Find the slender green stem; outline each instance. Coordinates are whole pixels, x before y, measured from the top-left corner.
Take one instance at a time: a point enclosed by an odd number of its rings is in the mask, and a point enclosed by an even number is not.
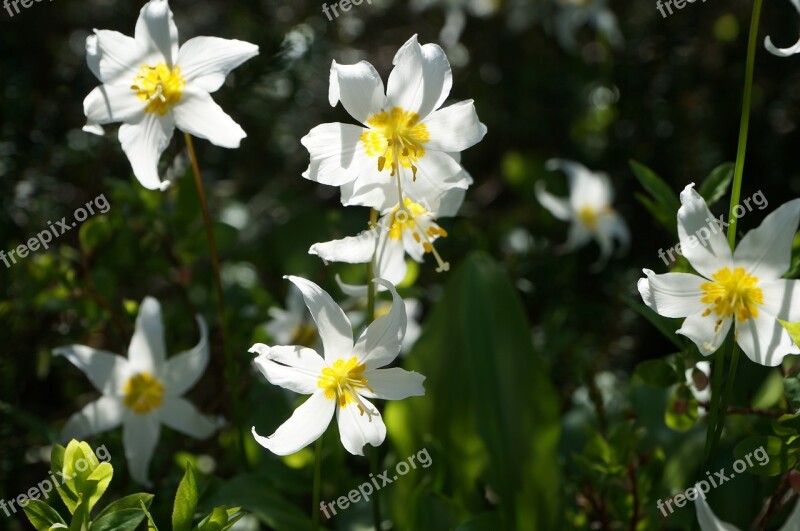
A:
[[[366,326],[373,322],[375,318],[376,292],[376,287],[373,281],[375,272],[375,263],[376,257],[372,257],[374,259],[367,264],[367,278],[368,288]],[[373,493],[372,501],[373,517],[375,531],[381,531],[381,516],[380,499],[379,490]],[[375,447],[370,447],[370,467],[373,477],[378,477],[379,452],[379,448]],[[370,228],[374,229],[378,220],[378,210],[372,209],[370,213]]]
[[[321,472],[322,456],[323,434],[316,440],[315,451],[315,464],[313,480],[312,522],[312,531],[318,531],[320,524],[320,511],[321,489]]]
[[[373,494],[372,503],[373,519],[375,531],[381,531],[382,527],[381,508],[379,490],[376,490]],[[370,469],[372,477],[378,477],[380,473],[378,469],[379,465],[379,447],[370,447]]]
[[[236,430],[241,461],[246,466],[247,462],[243,435],[241,431],[242,427],[242,418],[237,389],[239,380],[237,367],[234,359],[226,344],[227,328],[225,303],[221,277],[220,263],[218,249],[213,230],[213,224],[209,209],[203,182],[196,153],[191,135],[184,132],[186,144],[194,175],[194,179],[199,199],[209,247],[214,280],[214,286],[216,294],[219,325],[219,332],[228,381],[228,386],[231,397],[236,426]]]

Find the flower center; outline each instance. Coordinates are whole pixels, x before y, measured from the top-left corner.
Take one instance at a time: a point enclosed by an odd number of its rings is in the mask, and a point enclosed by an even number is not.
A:
[[[146,103],[145,112],[154,113],[164,116],[173,106],[179,102],[186,85],[179,66],[175,66],[171,69],[164,63],[160,63],[154,66],[142,66],[139,73],[134,79],[131,89],[135,91],[140,100]]]
[[[390,112],[384,111],[373,115],[367,122],[372,129],[361,134],[361,140],[364,144],[367,155],[371,157],[378,157],[378,170],[382,171],[387,168],[391,171],[392,176],[397,174],[398,165],[412,169],[414,181],[417,173],[417,162],[426,154],[423,145],[431,139],[426,125],[419,123],[420,118],[418,114],[395,107]]]
[[[433,241],[439,237],[447,237],[447,232],[437,225],[427,210],[419,204],[406,197],[403,202],[403,207],[397,206],[390,215],[389,222],[389,238],[396,240],[401,240],[407,231],[418,245],[422,245],[424,252],[433,254],[439,265],[437,272],[449,271],[449,264],[443,260],[433,245]]]
[[[319,376],[318,387],[324,390],[325,395],[329,400],[337,399],[340,407],[344,408],[350,403],[355,403],[363,416],[365,412],[369,415],[376,414],[368,409],[356,391],[358,389],[366,389],[373,391],[368,385],[368,380],[362,375],[366,369],[366,364],[359,364],[357,357],[353,356],[349,360],[337,359],[332,366],[324,368]]]
[[[590,230],[594,230],[597,226],[599,218],[599,212],[594,208],[590,206],[585,206],[579,210],[578,215],[578,219]]]
[[[743,267],[737,267],[732,271],[727,267],[719,270],[712,277],[715,282],[707,282],[701,285],[704,295],[700,302],[711,306],[705,310],[703,315],[707,317],[712,311],[725,319],[734,315],[739,323],[758,316],[758,306],[763,304],[763,291],[757,287],[759,279],[747,273]]]
[[[161,383],[148,372],[143,372],[132,377],[128,380],[123,389],[124,393],[124,404],[138,414],[146,414],[161,406],[163,399],[164,389]]]

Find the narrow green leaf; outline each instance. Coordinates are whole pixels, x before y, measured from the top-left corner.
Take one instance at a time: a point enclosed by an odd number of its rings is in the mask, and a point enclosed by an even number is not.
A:
[[[131,494],[111,503],[107,506],[97,515],[97,520],[112,513],[127,509],[133,509],[140,510],[140,502],[144,503],[146,508],[149,508],[154,497],[152,494],[143,493]]]
[[[734,174],[734,163],[727,162],[720,165],[713,169],[709,175],[703,182],[699,188],[698,193],[705,199],[707,204],[711,206],[724,196],[729,190]]]
[[[60,445],[54,445],[51,451],[51,468],[53,475],[56,479],[56,488],[59,495],[70,513],[74,514],[76,508],[79,502],[79,496],[69,486],[65,481],[64,474],[64,461],[66,452],[66,448]]]
[[[94,520],[91,526],[91,531],[134,531],[141,523],[145,519],[146,515],[141,508],[125,508],[105,515]]]
[[[140,505],[139,503],[141,509],[144,513],[147,519],[148,525],[148,531],[159,531],[148,509],[145,505],[144,500],[140,500]]]
[[[655,172],[646,166],[636,161],[630,160],[630,166],[640,183],[656,202],[669,212],[676,216],[680,206],[680,202],[678,197],[669,185],[662,180]]]
[[[190,531],[192,527],[192,523],[198,500],[198,493],[195,475],[192,467],[189,465],[179,485],[176,495],[173,510],[172,519],[173,531]]]
[[[40,500],[29,499],[24,505],[23,509],[28,519],[37,531],[48,531],[52,525],[58,524],[67,525],[56,511],[46,503]]]

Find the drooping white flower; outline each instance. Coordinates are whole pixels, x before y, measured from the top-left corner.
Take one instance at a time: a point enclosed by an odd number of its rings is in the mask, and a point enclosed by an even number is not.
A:
[[[722,521],[717,518],[702,495],[694,501],[697,518],[701,531],[741,531],[737,527]],[[778,531],[797,531],[800,527],[800,501],[795,505],[794,509],[785,523]]]
[[[703,403],[709,403],[711,398],[711,386],[709,385],[711,373],[711,366],[709,362],[705,361],[701,361],[696,363],[695,367],[687,368],[684,373],[687,385],[692,394],[697,401]]]
[[[63,428],[62,438],[82,440],[87,436],[106,432],[122,424],[125,453],[131,475],[135,481],[147,485],[149,464],[159,440],[161,424],[197,439],[206,439],[221,426],[220,420],[213,420],[200,413],[192,404],[182,397],[201,377],[209,361],[209,350],[206,324],[200,316],[196,317],[201,334],[200,342],[192,349],[167,358],[160,304],[155,298],[147,297],[141,303],[134,333],[129,346],[127,358],[80,344],[54,349],[54,355],[63,356],[84,373],[102,396],[71,417]]]
[[[499,0],[412,0],[410,4],[412,11],[422,11],[435,6],[441,7],[445,13],[444,25],[440,31],[439,38],[447,49],[457,46],[467,23],[467,14],[481,18],[488,17],[499,11],[501,4]]]
[[[765,48],[774,55],[781,57],[788,57],[795,54],[800,53],[800,39],[793,46],[786,48],[778,48],[774,45],[770,36],[765,37]],[[800,14],[800,0],[790,0],[798,12]]]
[[[568,177],[570,196],[567,200],[558,198],[547,192],[543,180],[536,183],[536,198],[556,218],[571,223],[567,240],[563,246],[563,250],[569,252],[584,245],[594,237],[601,249],[601,256],[595,267],[603,265],[612,253],[614,248],[614,241],[617,240],[623,250],[629,245],[630,237],[629,231],[624,221],[612,207],[614,191],[606,174],[592,172],[582,165],[576,162],[558,159],[552,159],[545,164],[548,170],[562,169]]]
[[[364,125],[360,126],[338,123],[327,123],[314,128],[301,141],[309,151],[311,162],[303,177],[322,184],[340,187],[343,205],[363,205],[382,211],[395,206],[405,194],[419,201],[435,202],[448,190],[454,188],[466,189],[472,181],[453,155],[478,143],[486,133],[486,127],[479,121],[472,101],[465,101],[440,109],[449,94],[452,84],[452,73],[445,52],[436,44],[419,45],[416,35],[404,44],[396,54],[386,90],[379,74],[370,63],[363,61],[354,65],[340,65],[333,61],[330,76],[329,101],[333,107],[340,101],[351,116]]]
[[[580,28],[588,24],[607,40],[613,47],[618,48],[623,45],[624,39],[619,27],[617,18],[608,5],[608,0],[556,0],[559,8],[555,21],[557,38],[563,48],[570,51],[577,49],[576,35]]]
[[[393,362],[400,350],[406,328],[405,308],[393,285],[382,279],[375,279],[392,293],[392,307],[388,314],[372,322],[354,344],[352,325],[341,308],[316,284],[298,277],[286,277],[302,291],[307,306],[317,326],[323,345],[324,357],[311,349],[300,346],[280,346],[254,345],[250,351],[259,355],[254,362],[270,383],[302,394],[311,395],[275,433],[268,437],[258,435],[254,426],[253,434],[257,442],[277,455],[289,455],[305,447],[322,435],[336,414],[342,444],[350,454],[362,455],[365,444],[380,445],[386,437],[386,427],[379,412],[368,399],[376,398],[394,400],[424,395],[424,376],[398,368],[381,368]]]
[[[159,158],[169,143],[175,128],[222,147],[237,148],[246,134],[209,96],[221,87],[230,71],[258,54],[258,46],[246,42],[212,37],[196,37],[178,47],[178,32],[167,0],[150,0],[141,10],[133,39],[116,31],[96,30],[86,40],[87,64],[102,84],[93,90],[84,101],[84,111],[88,121],[84,131],[103,135],[102,125],[123,121],[119,131],[119,139],[137,178],[145,188],[165,190],[170,182],[161,182],[158,172]]]
[[[669,273],[658,275],[647,269],[643,270],[646,276],[638,281],[638,289],[645,303],[662,316],[685,319],[678,332],[692,340],[703,355],[711,355],[721,346],[731,326],[735,322],[735,338],[748,357],[759,365],[778,366],[787,354],[799,354],[800,350],[778,319],[794,323],[800,320],[800,281],[781,279],[790,267],[792,243],[800,220],[800,198],[786,203],[765,218],[761,225],[747,234],[732,253],[725,236],[703,199],[690,184],[681,194],[681,205],[677,217],[681,252],[699,274]]]

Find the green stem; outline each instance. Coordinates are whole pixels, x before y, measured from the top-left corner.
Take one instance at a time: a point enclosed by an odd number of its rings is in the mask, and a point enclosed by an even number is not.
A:
[[[381,531],[382,528],[381,523],[382,522],[381,515],[381,508],[379,490],[376,490],[373,494],[372,502],[373,516],[375,531]],[[379,447],[370,447],[370,469],[372,477],[378,477],[380,473],[378,469],[379,463]]]
[[[214,280],[214,286],[216,294],[221,346],[225,361],[229,392],[231,396],[240,456],[243,465],[247,465],[243,434],[241,433],[242,425],[241,410],[237,391],[239,378],[235,361],[226,345],[226,311],[221,276],[220,263],[218,249],[213,230],[213,224],[209,209],[203,182],[196,153],[191,135],[184,132],[186,144],[194,175],[194,179],[198,195],[209,247]]]
[[[375,264],[375,256],[367,265],[367,278],[368,288],[366,326],[373,322],[375,318],[376,292],[376,287],[373,281]],[[373,519],[376,531],[381,531],[381,516],[380,499],[379,490],[373,493],[372,501]],[[370,467],[373,478],[378,476],[379,453],[379,448],[375,447],[370,447]],[[371,208],[370,217],[370,228],[375,229],[378,219],[378,211]]]
[[[320,526],[320,511],[321,489],[321,475],[322,453],[323,436],[322,435],[316,440],[315,451],[315,464],[313,482],[312,520],[312,531],[318,531]]]

